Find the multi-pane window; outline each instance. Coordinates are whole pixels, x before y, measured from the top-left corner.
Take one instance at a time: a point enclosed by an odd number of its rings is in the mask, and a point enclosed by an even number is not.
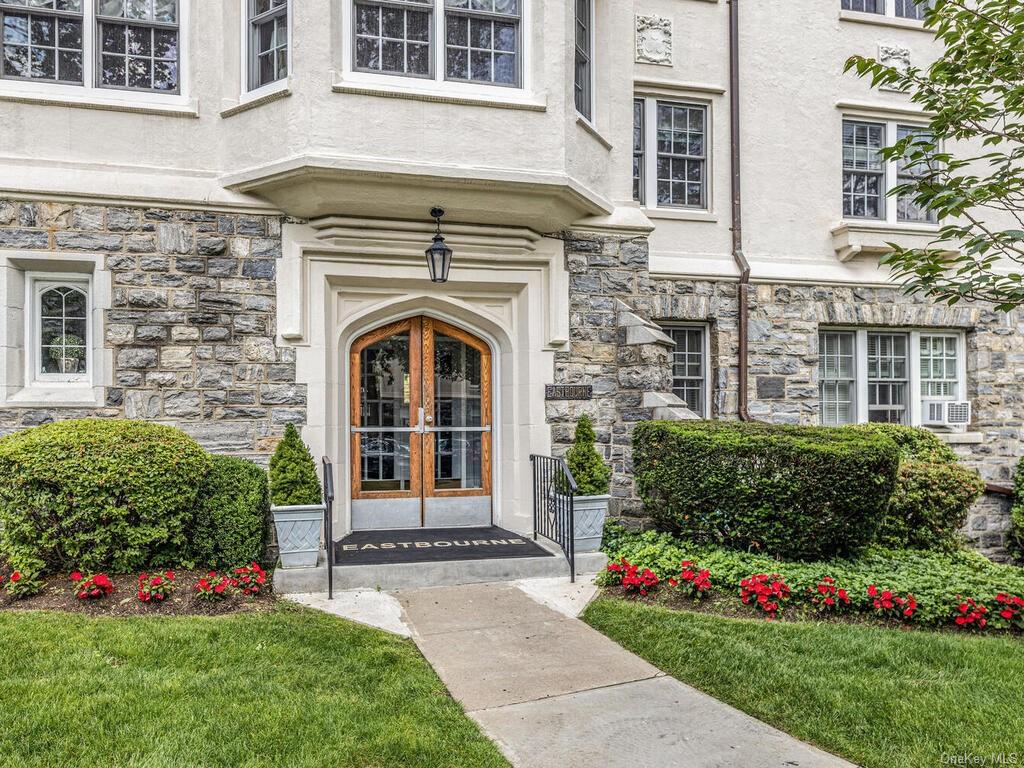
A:
[[[914,193],[899,193],[896,199],[898,221],[926,223],[930,223],[936,220],[934,213],[916,202]],[[913,160],[898,158],[896,162],[897,167],[896,180],[898,185],[910,183],[928,174],[930,170],[927,159]],[[932,135],[926,129],[910,126],[898,125],[897,130],[897,141],[911,136],[927,139]]]
[[[898,185],[907,184],[931,172],[927,158],[912,160],[906,158],[886,159],[881,152],[883,148],[909,136],[928,137],[927,129],[893,122],[878,122],[844,118],[842,142],[843,164],[842,194],[844,218],[859,219],[873,219],[895,223],[930,224],[936,221],[935,213],[916,203],[914,193],[896,195],[895,205],[887,205],[887,199]]]
[[[931,3],[931,0],[842,0],[842,9],[852,11],[885,15],[917,20],[923,20],[927,9]]]
[[[99,84],[103,87],[121,88],[150,91],[177,92],[179,88],[179,33],[178,0],[96,0],[96,6],[99,47]]]
[[[869,332],[867,336],[868,394],[868,422],[907,423],[907,388],[909,375],[908,356],[908,338],[906,334],[898,333],[875,333]]]
[[[920,339],[920,376],[922,397],[932,399],[947,399],[954,400],[959,398],[958,337],[946,334],[921,334]]]
[[[83,81],[83,15],[82,0],[0,0],[0,77],[10,79],[36,80],[80,85]]]
[[[38,282],[34,293],[36,301],[34,310],[37,327],[35,363],[35,376],[44,379],[67,380],[81,379],[88,374],[88,289],[86,284],[68,283],[57,284]]]
[[[885,124],[848,120],[843,120],[843,216],[853,218],[884,218],[885,164],[880,151],[885,145]]]
[[[433,0],[410,0],[401,2],[360,2],[355,4],[355,67],[361,70],[426,77],[431,76],[431,59],[430,52]]]
[[[352,66],[356,71],[394,75],[518,87],[521,83],[522,54],[521,27],[522,0],[355,0],[352,24]],[[440,22],[440,41],[435,34],[436,19]]]
[[[253,90],[288,77],[288,0],[247,0],[249,19],[249,57],[248,88]]]
[[[657,102],[657,169],[656,184],[658,206],[705,208],[706,132],[706,107],[694,105]]]
[[[575,105],[578,112],[587,119],[592,119],[592,53],[593,31],[593,0],[575,0],[575,42],[574,83]]]
[[[445,73],[447,79],[513,86],[520,85],[520,0],[445,0]]]
[[[826,425],[840,425],[854,423],[856,418],[854,405],[856,386],[855,333],[842,331],[821,332],[819,339],[819,374],[822,411],[822,423]]]
[[[675,347],[671,355],[673,393],[685,402],[690,410],[700,416],[706,416],[707,390],[706,366],[707,362],[706,337],[705,329],[701,327],[666,327],[663,331],[675,341]]]
[[[643,204],[645,198],[644,190],[645,182],[644,163],[645,141],[645,103],[643,99],[634,99],[633,106],[633,151],[632,158],[633,170],[633,199]]]

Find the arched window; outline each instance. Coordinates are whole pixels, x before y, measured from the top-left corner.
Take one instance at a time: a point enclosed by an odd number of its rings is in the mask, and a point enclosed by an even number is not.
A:
[[[78,378],[88,375],[88,296],[86,286],[70,284],[39,284],[37,288],[39,325],[37,371],[42,376],[69,377]]]

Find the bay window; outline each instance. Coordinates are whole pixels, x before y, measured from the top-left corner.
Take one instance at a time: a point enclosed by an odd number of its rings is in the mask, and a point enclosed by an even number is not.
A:
[[[965,380],[964,335],[959,332],[924,330],[830,329],[819,332],[819,384],[821,403],[821,422],[826,425],[879,422],[920,426],[926,419],[924,409],[930,401],[963,401],[966,391]]]
[[[516,87],[521,85],[522,55],[521,0],[355,0],[353,4],[352,65],[354,71],[438,80]]]
[[[592,65],[593,47],[593,38],[594,0],[575,0],[575,46],[574,69],[574,97],[577,112],[588,120],[592,119],[593,77]]]
[[[248,24],[248,90],[254,90],[286,78],[289,70],[289,0],[245,0],[246,4]]]
[[[161,94],[178,94],[181,89],[181,9],[179,0],[0,0],[0,79],[77,86],[86,91],[94,89],[140,91]]]

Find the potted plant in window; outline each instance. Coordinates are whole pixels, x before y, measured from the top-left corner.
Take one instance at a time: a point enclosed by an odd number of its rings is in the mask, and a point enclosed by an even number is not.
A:
[[[611,470],[595,447],[596,436],[590,417],[585,414],[577,421],[574,444],[566,454],[566,461],[577,485],[574,501],[574,539],[576,552],[595,552],[599,550],[610,498],[609,491]]]
[[[48,351],[51,359],[57,364],[59,372],[63,374],[74,374],[79,372],[80,362],[84,359],[85,349],[83,339],[70,333],[53,338]]]
[[[270,489],[273,515],[282,568],[316,567],[318,559],[325,508],[313,458],[294,425],[289,424],[270,461]]]

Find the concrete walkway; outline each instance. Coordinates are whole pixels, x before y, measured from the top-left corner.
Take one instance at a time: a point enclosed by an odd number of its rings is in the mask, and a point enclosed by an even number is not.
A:
[[[733,766],[745,768],[835,768],[851,764],[799,741],[673,679],[578,620],[551,609],[512,584],[477,584],[397,592],[414,640],[454,696],[518,768],[591,768],[595,766],[637,765],[646,768],[696,768]]]

